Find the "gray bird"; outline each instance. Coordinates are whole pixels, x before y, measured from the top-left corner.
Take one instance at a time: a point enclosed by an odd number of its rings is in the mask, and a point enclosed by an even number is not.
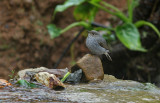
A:
[[[112,60],[109,54],[108,55],[109,52],[106,41],[99,33],[100,32],[98,32],[94,30],[90,30],[92,31],[88,31],[88,36],[86,40],[86,45],[93,55],[94,54],[100,56],[103,54],[105,54],[107,58],[111,61],[112,61]]]

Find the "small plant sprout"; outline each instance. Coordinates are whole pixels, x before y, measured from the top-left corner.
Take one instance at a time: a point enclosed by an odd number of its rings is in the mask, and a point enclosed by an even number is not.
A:
[[[64,82],[70,74],[70,72],[67,72],[61,80],[61,82]]]
[[[9,79],[13,79],[15,74],[15,70],[11,70],[11,75],[7,75],[11,78]]]

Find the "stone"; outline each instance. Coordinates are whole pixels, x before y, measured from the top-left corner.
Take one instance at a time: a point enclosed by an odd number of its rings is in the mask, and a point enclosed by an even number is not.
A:
[[[39,67],[41,68],[34,68],[26,69],[22,70],[17,73],[16,79],[19,80],[26,79],[24,80],[30,81],[34,80],[34,75],[40,72],[48,72],[49,74],[53,74],[57,77],[59,78],[63,78],[63,76],[68,72],[68,68],[62,69],[50,69],[43,67]]]
[[[80,69],[76,71],[72,73],[70,73],[70,74],[65,81],[65,82],[74,84],[79,83],[80,83],[82,75],[82,70]]]
[[[68,72],[68,68],[64,69],[50,69],[43,67],[39,67],[41,68],[35,68],[25,69],[18,72],[16,77],[15,78],[13,82],[15,82],[15,83],[19,80],[26,80],[27,82],[31,82],[32,84],[32,82],[36,83],[37,82],[42,84],[52,89],[61,89],[65,88],[64,84],[58,79],[64,78],[62,77]]]
[[[66,73],[68,72],[68,68],[64,68],[66,69],[47,69],[42,72],[48,72],[49,74],[53,74],[58,78],[63,78]]]
[[[102,64],[100,58],[97,56],[89,54],[86,54],[86,55],[81,58],[81,59],[77,61],[76,65],[81,69],[82,69],[84,76],[84,81],[88,81],[99,80],[103,80],[104,76],[104,73]]]
[[[0,79],[0,88],[3,88],[7,86],[11,86],[12,84],[8,82],[8,81],[4,79]]]
[[[12,86],[12,88],[4,88],[0,89],[0,103],[15,103],[20,102],[18,103],[30,102],[47,103],[45,102],[52,103],[57,103],[61,102],[70,103],[160,103],[160,88],[159,88],[154,85],[150,83],[140,83],[135,81],[129,80],[122,80],[118,79],[113,76],[109,75],[104,75],[104,79],[102,82],[98,83],[85,83],[74,85],[66,84],[66,86],[65,90],[61,91],[53,90],[45,88],[35,88],[31,89]]]
[[[50,74],[47,72],[41,72],[36,74],[35,75],[35,79],[40,83],[52,89],[61,89],[65,88],[65,86],[54,74]]]
[[[49,69],[44,67],[40,67],[38,68],[31,68],[22,70],[18,72],[16,78],[17,80],[21,80],[26,78],[26,72],[30,72],[35,73]]]

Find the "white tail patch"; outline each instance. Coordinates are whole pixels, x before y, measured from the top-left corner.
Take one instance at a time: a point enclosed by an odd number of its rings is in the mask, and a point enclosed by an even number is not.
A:
[[[107,51],[105,54],[108,60],[112,61],[112,60],[109,54],[108,53]]]

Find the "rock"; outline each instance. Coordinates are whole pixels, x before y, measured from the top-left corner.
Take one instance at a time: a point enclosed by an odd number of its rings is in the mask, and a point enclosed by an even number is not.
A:
[[[7,80],[1,79],[0,80],[0,88],[3,88],[7,86],[11,86],[11,82],[10,84]]]
[[[17,79],[19,80],[27,78],[26,77],[26,72],[30,73],[28,72],[37,73],[41,71],[47,70],[49,68],[41,67],[39,68],[35,68],[25,69],[18,72],[16,78]]]
[[[49,74],[53,74],[57,77],[59,78],[63,78],[64,75],[68,72],[68,68],[64,69],[50,69],[43,67],[39,67],[41,68],[34,68],[26,69],[22,70],[17,73],[16,79],[19,80],[26,79],[24,80],[30,81],[34,80],[35,75],[34,77],[34,75],[40,72],[48,72]]]
[[[84,74],[84,80],[87,81],[99,80],[103,80],[104,76],[104,73],[102,65],[100,58],[94,55],[88,54],[87,54],[84,56],[79,60],[78,61],[76,64],[81,70],[82,68],[82,70]]]
[[[64,69],[50,69],[43,67],[39,67],[41,68],[34,68],[22,70],[17,73],[16,80],[15,78],[13,82],[15,83],[19,80],[27,80],[25,81],[29,82],[33,83],[34,81],[34,84],[38,84],[36,83],[38,82],[52,89],[59,88],[57,89],[65,88],[64,84],[57,78],[63,78],[64,75],[68,72],[68,68]]]
[[[53,74],[58,78],[63,78],[64,75],[68,72],[68,68],[64,68],[66,69],[47,69],[42,72],[48,72],[49,74]]]
[[[65,82],[70,83],[77,84],[75,83],[80,83],[80,82],[82,75],[82,70],[80,69],[72,73],[70,73],[70,74],[65,81]]]
[[[65,90],[61,91],[57,91],[48,89],[36,88],[32,89],[16,87],[1,89],[0,90],[0,102],[3,103],[30,102],[36,103],[37,102],[47,102],[52,103],[57,102],[76,103],[126,103],[160,103],[160,88],[159,88],[154,85],[150,83],[140,83],[135,81],[127,80],[123,80],[117,79],[113,76],[109,75],[104,75],[104,80],[102,81],[103,82],[91,84],[93,83],[86,83],[75,85],[66,84],[66,86]]]
[[[118,79],[111,75],[109,75],[105,74],[104,76],[104,80],[102,81],[107,82],[113,82],[118,81]]]
[[[35,75],[35,79],[40,83],[41,83],[46,86],[52,89],[61,89],[65,88],[64,84],[53,74],[49,74],[48,72],[41,72],[36,74]]]

